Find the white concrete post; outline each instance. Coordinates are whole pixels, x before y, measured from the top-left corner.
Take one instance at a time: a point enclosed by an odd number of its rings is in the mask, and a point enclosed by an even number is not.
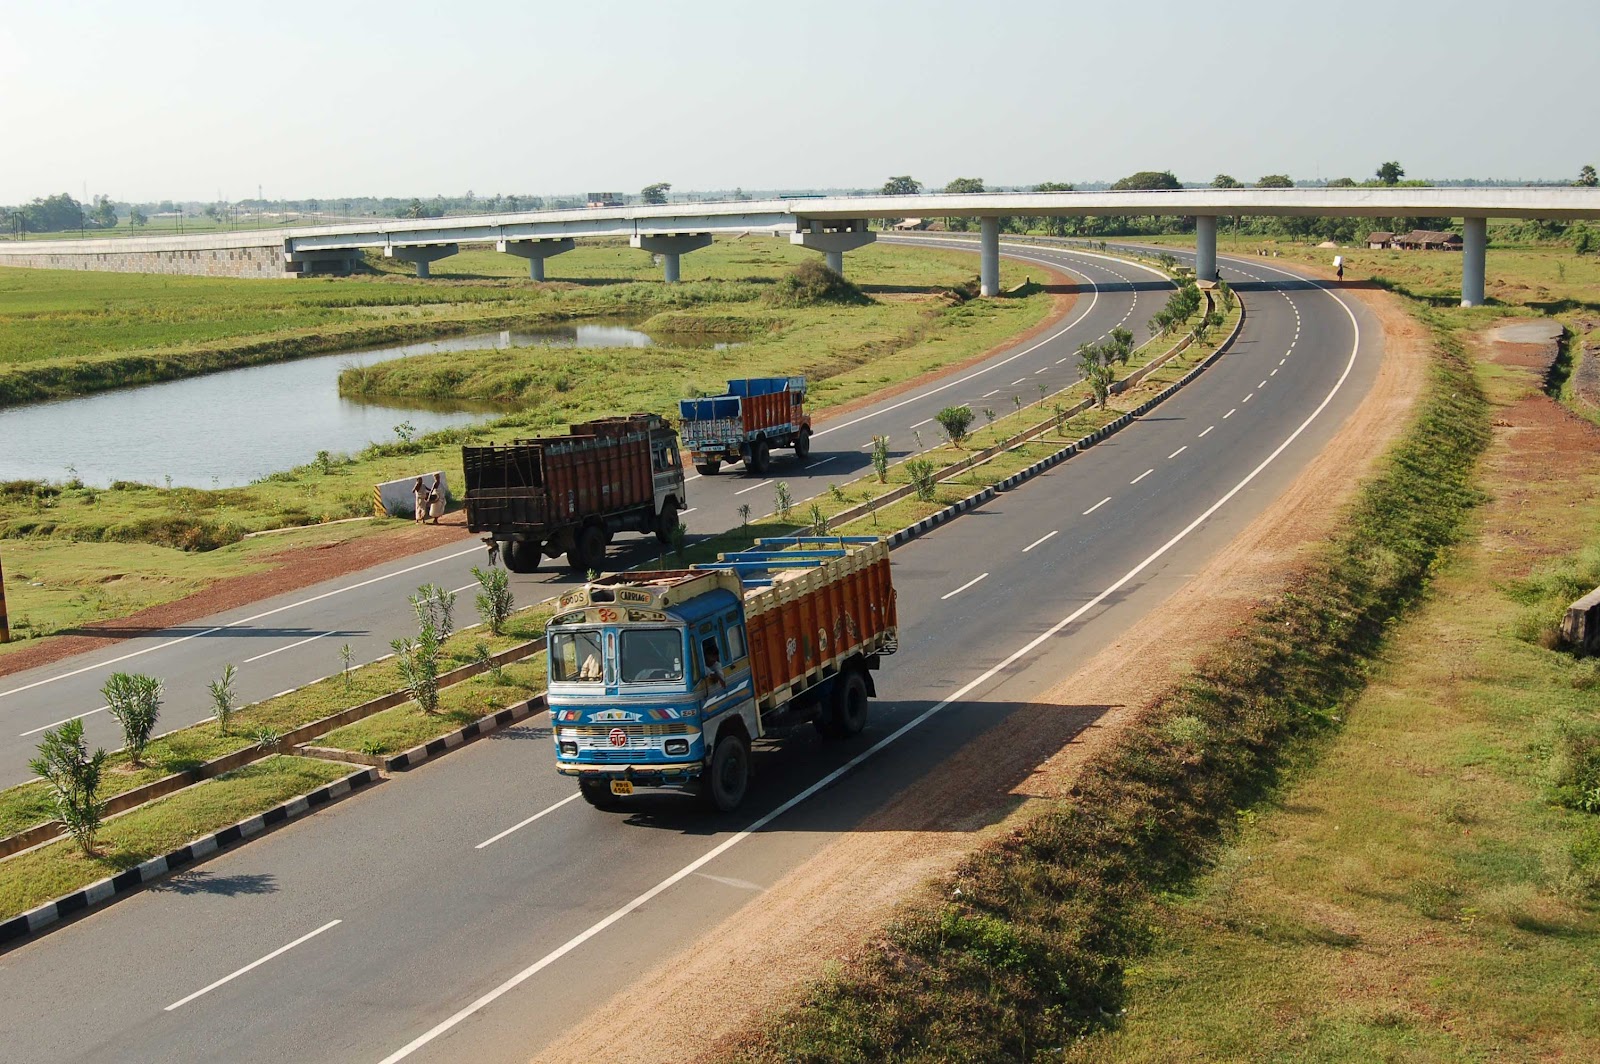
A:
[[[1461,307],[1474,307],[1484,305],[1485,299],[1486,218],[1482,217],[1464,217],[1462,290]]]
[[[1196,217],[1196,264],[1195,273],[1197,281],[1208,281],[1217,277],[1216,252],[1217,217],[1201,215]]]
[[[980,221],[980,294],[985,297],[993,297],[999,294],[999,220],[995,217],[982,217]]]

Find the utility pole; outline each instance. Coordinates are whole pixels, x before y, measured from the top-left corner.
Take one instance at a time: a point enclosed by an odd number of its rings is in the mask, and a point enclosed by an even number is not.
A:
[[[10,643],[10,636],[5,598],[3,568],[0,568],[0,644]]]

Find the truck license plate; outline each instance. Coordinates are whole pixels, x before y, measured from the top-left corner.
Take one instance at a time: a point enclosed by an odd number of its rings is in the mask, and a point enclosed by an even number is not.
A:
[[[623,780],[614,780],[610,782],[610,790],[613,795],[623,796],[632,795],[634,791],[634,786],[632,782]]]

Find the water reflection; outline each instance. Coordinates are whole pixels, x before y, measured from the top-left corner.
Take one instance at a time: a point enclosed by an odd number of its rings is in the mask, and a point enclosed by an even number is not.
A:
[[[648,347],[655,343],[649,335],[624,323],[604,322],[459,336],[380,348],[344,352],[0,411],[0,479],[64,479],[73,471],[86,483],[103,486],[117,479],[200,487],[237,486],[312,460],[318,451],[357,452],[371,442],[395,440],[397,424],[419,434],[478,421],[502,408],[488,402],[378,397],[358,400],[341,398],[336,391],[340,369],[429,353],[539,346],[574,347]],[[695,346],[674,337],[675,346]],[[707,340],[701,346],[725,347]]]

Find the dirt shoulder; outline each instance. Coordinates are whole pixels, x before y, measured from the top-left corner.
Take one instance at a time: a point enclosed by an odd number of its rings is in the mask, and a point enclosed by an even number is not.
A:
[[[875,936],[906,900],[932,888],[969,852],[1024,813],[1029,799],[1063,795],[1086,759],[1105,745],[1199,656],[1283,587],[1310,551],[1330,533],[1357,486],[1409,421],[1408,415],[1427,383],[1427,337],[1394,296],[1379,291],[1358,294],[1384,324],[1385,356],[1372,389],[1338,434],[1286,492],[1126,638],[1103,651],[1041,699],[957,754],[908,793],[812,858],[685,952],[646,974],[595,1012],[608,1022],[573,1031],[538,1055],[540,1061],[703,1059],[727,1050],[747,1027],[787,1003],[838,960],[875,947]],[[657,1021],[668,1014],[676,1020],[667,1031]]]
[[[393,561],[450,543],[467,540],[464,516],[459,512],[445,516],[439,525],[382,531],[339,542],[294,548],[267,557],[264,571],[219,580],[194,594],[123,617],[88,624],[68,634],[48,636],[0,656],[0,677],[16,674],[134,637],[160,630]],[[1056,293],[1051,313],[1039,324],[985,352],[823,412],[814,419],[820,423],[962,371],[1016,345],[1029,342],[1063,322],[1076,302],[1076,284],[1067,274],[1041,267],[1048,276],[1047,287]]]

